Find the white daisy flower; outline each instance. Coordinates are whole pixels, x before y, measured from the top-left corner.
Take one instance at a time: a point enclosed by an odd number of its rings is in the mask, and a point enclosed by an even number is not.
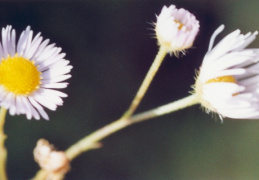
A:
[[[258,119],[259,117],[259,49],[244,49],[256,38],[257,32],[244,34],[240,34],[240,30],[237,30],[231,33],[224,38],[213,48],[212,47],[215,39],[218,34],[223,31],[224,27],[222,24],[213,34],[210,41],[209,49],[204,58],[195,85],[195,93],[199,96],[200,102],[208,111],[212,111],[217,113],[222,117],[226,117],[238,119]]]
[[[6,109],[8,109],[10,114],[13,115],[26,114],[27,119],[31,119],[32,117],[38,120],[42,116],[43,118],[48,120],[49,118],[43,107],[47,108],[54,111],[59,106],[63,104],[62,98],[67,96],[67,95],[55,89],[61,89],[67,87],[68,83],[62,82],[72,76],[68,74],[71,70],[73,66],[69,65],[69,61],[64,59],[66,53],[60,53],[62,48],[55,47],[55,44],[49,44],[49,39],[43,41],[43,39],[39,32],[33,39],[33,32],[29,26],[21,34],[16,45],[16,31],[10,26],[7,27],[2,29],[2,42],[0,42],[0,105]]]
[[[164,6],[159,16],[157,16],[157,21],[155,24],[156,37],[157,37],[159,45],[164,46],[167,50],[169,52],[174,52],[183,51],[188,48],[192,46],[196,36],[199,31],[199,22],[200,21],[196,20],[195,16],[188,11],[182,8],[181,9],[177,9],[174,5],[172,5],[168,7]]]

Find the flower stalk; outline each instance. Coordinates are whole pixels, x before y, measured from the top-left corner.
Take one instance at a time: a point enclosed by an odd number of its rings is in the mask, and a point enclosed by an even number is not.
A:
[[[7,180],[6,169],[6,165],[7,151],[4,144],[5,143],[6,135],[4,133],[4,128],[5,118],[7,110],[6,109],[2,107],[0,111],[0,179],[3,180]]]
[[[129,108],[124,114],[122,118],[127,118],[131,116],[135,111],[139,105],[144,96],[148,89],[151,83],[159,68],[165,57],[167,53],[167,50],[162,46],[161,45],[157,55],[154,60],[149,70],[140,87]]]
[[[92,149],[93,146],[101,140],[110,135],[131,125],[137,123],[154,118],[173,112],[180,110],[185,108],[199,103],[199,101],[196,95],[194,94],[195,95],[191,95],[184,98],[168,104],[158,107],[148,111],[137,114],[128,119],[122,118],[109,124],[89,135],[79,141],[66,150],[65,152],[69,160],[73,160],[76,157],[82,153]]]
[[[131,117],[130,119],[132,123],[136,123],[151,119],[157,117],[177,111],[185,108],[199,103],[199,97],[195,94],[193,94],[184,98],[165,105],[161,106],[158,107],[142,113],[137,114]]]
[[[65,152],[67,158],[71,161],[78,156],[83,153],[92,149],[95,149],[100,140],[102,140],[110,135],[134,124],[142,122],[151,119],[170,113],[186,108],[199,103],[199,100],[196,94],[194,94],[184,98],[165,105],[161,106],[158,107],[148,111],[137,114],[128,118],[121,118],[113,122],[94,132],[80,140],[76,143],[68,148]],[[43,177],[45,177],[47,172],[43,170],[40,170],[33,179],[36,180],[43,180]]]

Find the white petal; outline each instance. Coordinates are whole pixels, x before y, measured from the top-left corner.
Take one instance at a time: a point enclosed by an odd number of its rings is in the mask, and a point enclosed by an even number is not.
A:
[[[51,83],[49,84],[42,84],[41,87],[46,88],[54,88],[59,89],[66,88],[68,84],[69,83]]]
[[[24,53],[24,51],[26,47],[29,35],[30,35],[30,26],[28,26],[25,31],[23,31],[18,41],[17,48],[17,52],[21,57]]]
[[[67,67],[59,68],[55,68],[49,69],[46,71],[42,73],[42,74],[44,78],[44,79],[48,79],[55,76],[58,76],[66,74],[70,72],[72,67],[70,66],[65,66]]]
[[[41,62],[37,65],[39,65],[39,68],[37,68],[41,71],[44,71],[50,68],[49,67],[49,66],[56,63],[64,58],[66,54],[64,53],[62,53],[58,55],[53,58],[54,59],[49,59],[45,61]]]
[[[40,33],[38,33],[34,38],[31,44],[31,48],[30,49],[28,48],[26,53],[26,57],[29,59],[31,59],[37,50],[39,46],[43,39],[40,35]]]
[[[67,94],[64,93],[56,90],[50,89],[44,89],[42,87],[42,91],[43,90],[47,93],[50,93],[56,96],[63,97],[67,97]]]
[[[37,50],[37,52],[33,55],[32,59],[36,61],[37,63],[37,59],[38,57],[42,52],[48,44],[50,40],[48,39],[47,39],[43,41]]]
[[[56,110],[57,106],[51,102],[47,101],[49,100],[40,95],[36,93],[34,93],[31,97],[35,100],[40,104],[53,111]]]
[[[43,84],[47,84],[52,83],[61,82],[70,78],[71,78],[71,75],[62,75],[58,76],[50,77],[47,79],[45,79],[44,75],[43,78],[41,81]]]
[[[42,106],[39,105],[33,98],[29,97],[29,99],[33,106],[37,109],[40,114],[44,119],[49,120],[49,118],[47,114],[42,107]]]

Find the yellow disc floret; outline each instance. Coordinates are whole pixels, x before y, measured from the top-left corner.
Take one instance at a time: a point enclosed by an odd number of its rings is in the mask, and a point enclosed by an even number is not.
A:
[[[12,57],[8,56],[7,58],[3,58],[0,63],[0,85],[4,87],[8,92],[11,92],[17,95],[28,95],[35,91],[39,86],[40,85],[41,73],[37,68],[34,63],[34,62],[27,59],[23,57],[16,55]]]
[[[224,76],[220,77],[217,77],[213,79],[208,80],[206,83],[206,84],[210,83],[221,82],[236,83],[237,83],[234,77],[232,76]]]
[[[221,76],[223,77],[219,77],[212,79],[208,80],[206,83],[206,84],[211,83],[223,82],[232,83],[237,83],[236,78],[235,80],[234,76]],[[234,96],[239,95],[237,94],[239,93],[235,93],[235,94],[232,95]]]
[[[181,30],[184,26],[185,28],[185,25],[179,21],[175,20],[173,21],[177,24],[179,24],[178,29]]]

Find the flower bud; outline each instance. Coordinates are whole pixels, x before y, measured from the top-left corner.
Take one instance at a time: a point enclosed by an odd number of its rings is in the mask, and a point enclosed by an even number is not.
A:
[[[188,48],[192,47],[194,41],[196,36],[199,31],[199,22],[200,21],[196,20],[195,16],[188,11],[184,9],[178,9],[173,5],[172,5],[168,7],[164,6],[159,16],[157,16],[157,22],[155,23],[155,27],[156,35],[158,42],[159,45],[165,47],[168,52],[173,53],[171,52],[177,53],[177,52],[186,50]]]

